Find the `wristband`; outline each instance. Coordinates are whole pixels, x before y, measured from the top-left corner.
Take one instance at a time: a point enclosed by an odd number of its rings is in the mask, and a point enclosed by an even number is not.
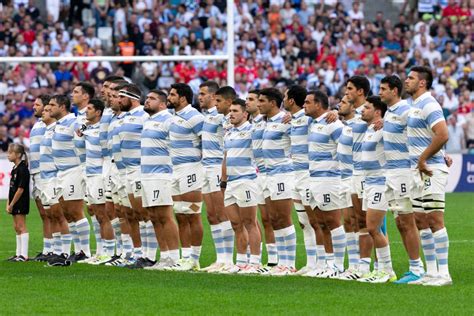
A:
[[[220,184],[220,188],[221,188],[225,189],[227,186],[227,181],[221,181]]]

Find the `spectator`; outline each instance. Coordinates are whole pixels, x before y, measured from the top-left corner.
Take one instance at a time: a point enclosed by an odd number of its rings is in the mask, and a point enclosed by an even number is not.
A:
[[[8,147],[12,142],[13,144],[13,140],[8,134],[8,130],[6,126],[0,126],[0,150],[3,152],[7,152],[8,148]]]
[[[446,151],[450,153],[457,153],[461,152],[465,147],[465,140],[463,127],[457,124],[456,114],[451,114],[447,119],[449,138],[446,144]]]

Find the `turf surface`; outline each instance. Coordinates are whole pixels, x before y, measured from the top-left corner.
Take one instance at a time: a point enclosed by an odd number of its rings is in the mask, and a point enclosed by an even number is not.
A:
[[[474,237],[472,233],[474,218],[474,194],[448,194],[446,219],[450,241],[450,268],[454,283],[452,287],[434,288],[388,284],[377,285],[297,277],[276,277],[229,275],[211,275],[200,273],[161,272],[149,271],[133,271],[121,268],[101,267],[78,264],[66,268],[44,267],[44,263],[18,263],[0,262],[0,298],[1,314],[164,314],[330,314],[458,314],[473,315],[474,279],[471,269],[474,261]],[[5,213],[5,202],[0,200],[0,256],[4,259],[15,253],[15,239],[10,216]],[[404,252],[391,215],[388,221],[394,267],[400,277],[407,268],[407,258]],[[34,256],[42,247],[41,223],[36,208],[32,206],[28,221],[30,236],[30,256]],[[205,219],[205,237],[200,266],[208,266],[215,258],[208,225]],[[301,230],[298,228],[298,266],[304,265],[305,261]]]

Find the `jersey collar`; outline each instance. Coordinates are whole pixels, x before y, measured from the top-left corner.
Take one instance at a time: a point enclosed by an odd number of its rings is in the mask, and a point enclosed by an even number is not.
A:
[[[284,112],[280,111],[280,112],[271,118],[268,118],[267,116],[267,121],[272,122],[273,122],[281,118],[285,115]]]
[[[297,119],[304,116],[305,115],[305,111],[306,110],[302,109],[292,115],[292,118]]]
[[[74,113],[70,113],[68,114],[62,118],[58,120],[57,119],[57,123],[61,123],[68,119],[73,118],[75,118],[76,117]]]
[[[189,104],[181,110],[176,112],[174,112],[178,115],[184,114],[185,113],[191,110],[192,109],[192,105],[190,104]]]
[[[319,123],[320,122],[326,117],[329,112],[326,112],[324,113],[317,118],[316,119],[315,121]]]
[[[424,93],[417,98],[418,99],[413,100],[413,104],[416,104],[427,98],[431,96],[431,92],[429,91],[428,91]]]

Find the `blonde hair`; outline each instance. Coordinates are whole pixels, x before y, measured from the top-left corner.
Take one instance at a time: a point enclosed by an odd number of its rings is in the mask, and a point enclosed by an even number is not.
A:
[[[25,148],[23,145],[15,143],[11,143],[8,148],[8,151],[12,151],[18,154],[20,154],[20,159],[24,161],[28,167],[28,158],[26,153]]]

